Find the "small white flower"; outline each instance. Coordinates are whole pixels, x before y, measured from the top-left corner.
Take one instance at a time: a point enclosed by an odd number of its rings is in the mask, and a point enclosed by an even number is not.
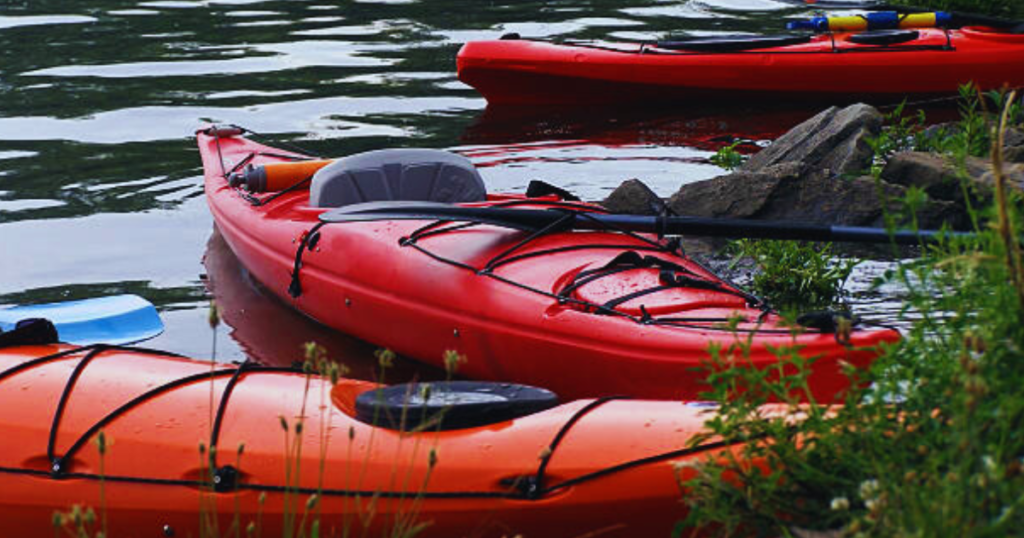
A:
[[[865,507],[871,512],[875,512],[877,508],[880,508],[881,504],[880,500],[871,498],[865,501]]]
[[[844,511],[849,509],[850,503],[846,497],[838,497],[833,499],[832,500],[830,506],[831,510],[836,511]]]
[[[876,496],[880,489],[879,482],[875,479],[863,481],[859,487],[859,493],[862,499],[867,500],[872,499]]]

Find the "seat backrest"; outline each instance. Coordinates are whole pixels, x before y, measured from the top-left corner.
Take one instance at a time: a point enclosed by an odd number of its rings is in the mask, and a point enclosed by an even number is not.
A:
[[[385,149],[356,154],[342,158],[316,172],[310,185],[310,205],[314,207],[338,207],[357,203],[394,200],[425,201],[452,203],[485,201],[487,191],[477,170],[467,158],[447,151],[432,149]]]

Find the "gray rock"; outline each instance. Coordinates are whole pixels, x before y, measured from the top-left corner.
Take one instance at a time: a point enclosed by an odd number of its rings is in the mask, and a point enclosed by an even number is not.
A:
[[[932,199],[962,202],[964,199],[960,175],[948,158],[938,154],[922,152],[903,152],[892,156],[882,171],[881,178],[885,181],[906,187],[914,186],[923,189]],[[980,174],[985,168],[978,169],[979,164],[974,158],[967,161],[968,175],[973,171]],[[972,197],[972,202],[979,201],[977,197]]]
[[[902,208],[900,200],[906,191],[905,187],[877,181],[870,177],[836,178],[821,170],[806,170],[793,163],[768,168],[760,173],[742,171],[700,182],[685,185],[669,199],[669,207],[680,215],[798,221],[811,223],[858,226],[883,226],[885,213],[899,215]],[[946,222],[956,228],[964,227],[968,222],[959,205],[948,201],[937,200],[928,202],[918,216],[919,225],[923,227],[938,226]]]
[[[1004,148],[1017,148],[1024,147],[1024,129],[1014,128],[1008,128],[1004,136]]]
[[[645,184],[637,179],[629,179],[618,186],[601,204],[612,213],[640,215],[650,215],[659,214],[665,202]]]
[[[1024,163],[1024,147],[1012,147],[1004,150],[1004,160],[1009,163]]]
[[[796,162],[819,169],[828,170],[831,175],[843,175],[858,174],[868,169],[874,154],[867,142],[867,138],[880,135],[884,116],[876,109],[866,104],[855,104],[842,109],[831,107],[792,129],[767,148],[751,157],[742,167],[742,171],[757,172],[767,167],[789,162]]]
[[[799,182],[787,182],[784,189],[777,190],[766,204],[761,219],[797,220],[825,224],[865,226],[881,226],[884,222],[884,213],[887,208],[891,212],[898,211],[899,205],[890,201],[887,207],[883,204],[880,194],[891,200],[901,196],[904,191],[901,187],[883,184],[879,185],[870,177],[860,177],[845,179],[833,178],[825,171],[818,170],[801,177]]]
[[[995,183],[992,164],[988,159],[969,157],[965,161],[962,171],[949,158],[938,154],[919,152],[904,152],[892,156],[881,174],[882,180],[907,187],[915,186],[924,190],[930,198],[955,202],[962,205],[965,201],[960,179],[965,176],[970,196],[970,202],[976,206],[990,202],[992,195],[992,189]],[[1009,163],[1004,165],[1004,171],[1009,187],[1024,190],[1024,165]]]
[[[1004,150],[1003,157],[1005,162],[1012,163],[1024,163],[1024,130],[1015,128],[1011,128],[1006,131],[1004,141]]]
[[[682,186],[668,201],[669,207],[675,214],[708,217],[754,218],[763,212],[765,206],[782,184],[798,182],[805,168],[797,163],[786,163],[767,167],[758,172],[740,171],[727,175]]]
[[[1020,191],[1024,191],[1024,164],[1004,163],[1002,172],[1007,182],[1008,188]],[[975,184],[984,192],[989,192],[995,187],[995,179],[994,168],[990,164],[986,164],[983,170],[979,173],[972,174]]]

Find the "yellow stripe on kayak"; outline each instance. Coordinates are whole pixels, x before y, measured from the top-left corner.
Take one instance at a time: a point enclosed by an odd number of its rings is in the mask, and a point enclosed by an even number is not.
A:
[[[873,29],[874,23],[870,18],[861,16],[847,16],[843,17],[828,17],[828,26],[830,31],[865,31]],[[937,26],[937,17],[935,12],[929,13],[917,13],[904,15],[900,17],[898,26],[900,29],[921,28],[931,28]]]

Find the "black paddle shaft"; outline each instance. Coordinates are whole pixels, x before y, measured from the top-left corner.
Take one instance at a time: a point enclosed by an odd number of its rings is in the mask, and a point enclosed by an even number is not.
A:
[[[523,209],[495,207],[472,207],[435,203],[413,202],[376,202],[347,206],[324,213],[320,218],[323,222],[339,222],[397,220],[463,220],[527,230],[552,229],[585,229],[594,230],[617,229],[666,235],[694,235],[714,237],[873,243],[893,243],[907,245],[916,245],[935,241],[942,236],[964,236],[963,232],[897,230],[893,233],[881,228],[822,225],[796,222],[709,218],[678,216],[661,217],[608,214],[582,211]]]
[[[796,222],[706,218],[681,216],[669,217],[648,217],[625,215],[596,215],[582,214],[576,216],[576,228],[584,227],[580,221],[589,221],[635,231],[655,233],[662,235],[697,235],[717,237],[815,241],[826,242],[893,243],[905,245],[916,245],[935,241],[946,232],[927,230],[916,231],[900,230],[891,233],[883,228],[821,225]]]

